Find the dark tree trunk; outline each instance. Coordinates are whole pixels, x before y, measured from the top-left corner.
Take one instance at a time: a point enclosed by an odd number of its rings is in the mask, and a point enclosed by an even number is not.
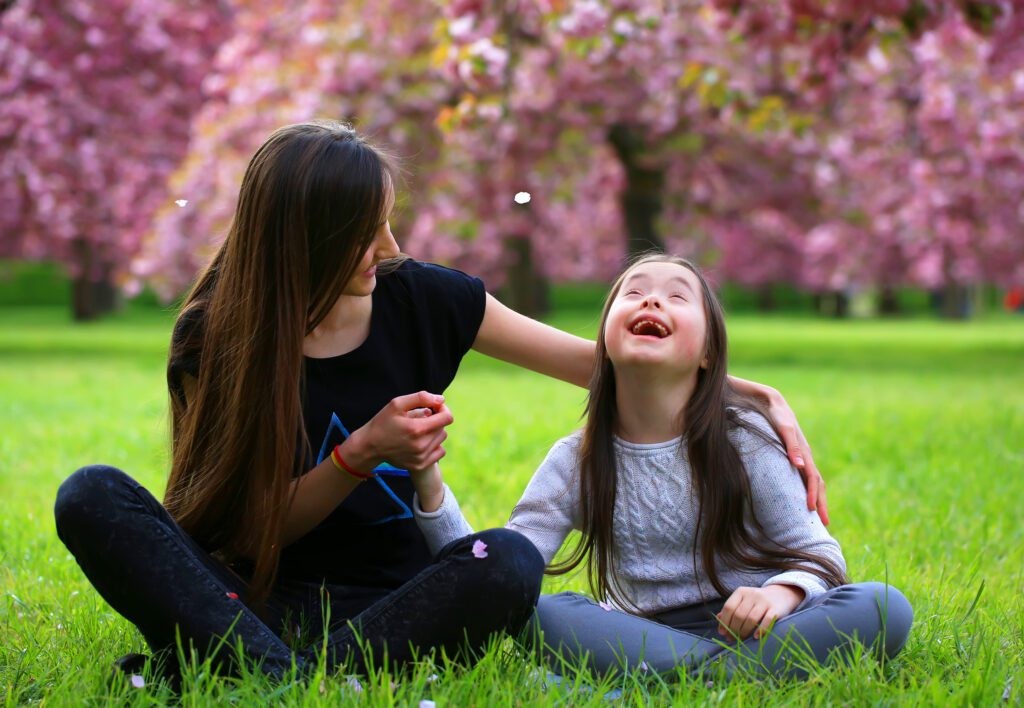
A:
[[[643,164],[643,140],[632,128],[618,124],[609,131],[609,140],[624,167],[626,175],[626,185],[621,198],[622,209],[628,237],[627,253],[629,257],[652,250],[661,252],[665,250],[664,241],[657,232],[656,221],[662,209],[663,189],[665,177],[663,168]]]
[[[835,307],[834,310],[834,317],[840,319],[845,319],[849,317],[850,313],[850,298],[846,292],[838,291],[834,294]]]
[[[776,310],[777,306],[774,287],[770,284],[758,286],[756,294],[758,310],[762,312],[772,312]]]
[[[849,316],[850,308],[849,296],[844,291],[829,291],[829,292],[818,294],[815,298],[819,314],[834,317],[838,319],[844,319]]]
[[[534,266],[530,241],[527,237],[514,237],[506,240],[505,248],[509,255],[509,264],[506,274],[506,282],[500,293],[501,299],[506,305],[520,313],[535,318],[547,314],[550,308],[549,283],[545,276],[537,271]]]
[[[879,314],[884,315],[898,315],[901,311],[901,307],[895,289],[889,286],[883,286],[879,294],[878,309]]]
[[[120,291],[112,281],[112,267],[108,264],[95,262],[94,253],[90,245],[80,238],[74,245],[74,253],[78,268],[77,272],[72,279],[72,318],[77,321],[90,321],[117,310],[120,306]]]
[[[953,284],[948,284],[940,291],[938,299],[939,311],[942,317],[949,319],[968,319],[972,316],[973,305],[971,298],[972,292],[968,286]]]

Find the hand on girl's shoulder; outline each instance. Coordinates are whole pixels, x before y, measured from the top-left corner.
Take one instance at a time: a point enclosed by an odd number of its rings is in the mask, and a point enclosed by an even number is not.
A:
[[[787,459],[783,443],[765,416],[759,412],[741,407],[729,407],[728,411],[732,414],[729,418],[734,418],[735,422],[731,427],[729,434],[730,440],[742,457],[751,454],[770,454],[773,450],[782,457]]]

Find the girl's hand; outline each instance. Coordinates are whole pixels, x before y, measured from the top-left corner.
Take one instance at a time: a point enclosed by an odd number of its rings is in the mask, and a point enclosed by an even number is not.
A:
[[[782,440],[791,463],[798,469],[804,481],[807,492],[807,510],[816,510],[823,524],[827,526],[829,522],[824,480],[814,462],[810,446],[800,427],[794,412],[779,391],[764,385],[730,376],[729,381],[737,391],[760,398],[768,404],[769,421]]]
[[[428,513],[436,511],[441,505],[444,499],[444,488],[439,464],[435,463],[426,469],[422,470],[409,469],[410,477],[417,495],[420,509]]]
[[[444,404],[444,396],[422,391],[417,393],[398,397],[392,400],[364,426],[352,433],[348,441],[346,459],[351,455],[350,463],[358,469],[370,470],[384,460],[396,466],[411,470],[426,470],[445,455],[445,450],[441,446],[447,436],[445,429],[454,420],[450,410]],[[423,409],[430,410],[430,415],[423,415]],[[411,416],[410,411],[419,411]],[[355,450],[348,454],[348,449]]]
[[[776,620],[789,614],[800,604],[804,597],[804,591],[793,586],[777,584],[759,588],[749,587],[740,587],[733,592],[717,616],[720,623],[718,633],[727,639],[737,637],[741,640],[745,640],[752,635],[758,639],[768,633]]]
[[[437,510],[443,501],[444,495],[443,483],[439,465],[435,462],[425,470],[409,469],[410,477],[417,495],[421,510],[429,513]],[[424,407],[408,411],[407,416],[411,418],[424,418],[433,415],[432,409]]]

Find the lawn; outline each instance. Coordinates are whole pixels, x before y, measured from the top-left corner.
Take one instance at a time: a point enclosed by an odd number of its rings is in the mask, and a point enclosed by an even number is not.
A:
[[[406,675],[375,674],[358,682],[338,676],[275,685],[258,676],[219,680],[196,666],[186,674],[182,703],[233,702],[413,704],[428,698],[438,705],[545,704],[606,704],[609,696],[627,703],[709,703],[995,704],[1024,702],[1024,332],[1024,318],[996,317],[961,324],[928,320],[829,322],[812,319],[744,316],[730,318],[731,372],[781,388],[798,414],[828,483],[833,535],[842,543],[853,580],[886,579],[903,590],[915,608],[916,621],[905,652],[884,667],[871,660],[819,669],[807,683],[665,681],[641,676],[611,682],[569,670],[562,685],[551,685],[537,666],[502,644],[472,667],[424,662]],[[100,600],[54,533],[51,508],[56,488],[66,475],[85,463],[105,462],[122,468],[159,493],[169,460],[164,364],[172,313],[140,307],[105,323],[72,326],[60,308],[8,308],[0,311],[0,591],[0,683],[6,703],[162,703],[172,699],[167,687],[151,680],[141,689],[110,679],[110,661],[130,651],[145,651],[139,634]],[[447,397],[456,416],[443,469],[476,528],[502,524],[536,465],[554,440],[576,427],[584,392],[471,354]],[[597,313],[578,309],[553,318],[558,326],[592,336]],[[581,577],[547,586],[583,588]]]

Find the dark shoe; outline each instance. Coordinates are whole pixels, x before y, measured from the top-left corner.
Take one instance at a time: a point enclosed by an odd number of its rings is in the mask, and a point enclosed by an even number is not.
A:
[[[142,674],[150,658],[148,655],[139,653],[130,653],[119,658],[112,663],[116,673],[119,672],[129,676],[133,674]]]
[[[152,656],[139,653],[130,653],[119,658],[113,662],[114,675],[121,675],[130,680],[134,676],[142,677],[146,671],[147,667],[151,669],[151,674],[154,679],[162,679],[167,681],[175,692],[179,692],[181,681],[180,670],[178,665],[176,652],[172,649],[165,649]]]

